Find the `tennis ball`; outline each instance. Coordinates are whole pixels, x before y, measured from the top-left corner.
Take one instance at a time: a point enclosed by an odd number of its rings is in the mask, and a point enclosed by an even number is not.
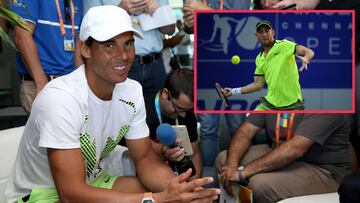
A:
[[[231,62],[236,65],[237,63],[238,65],[240,61],[240,57],[238,55],[234,55],[233,57],[232,55]]]

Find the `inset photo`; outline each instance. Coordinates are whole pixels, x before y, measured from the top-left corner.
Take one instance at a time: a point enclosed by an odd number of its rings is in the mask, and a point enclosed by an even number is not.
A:
[[[355,31],[354,24],[355,12],[350,10],[312,11],[297,11],[293,10],[279,11],[197,11],[195,15],[195,51],[194,60],[195,82],[195,113],[273,113],[277,111],[295,111],[299,113],[354,113],[355,98],[355,54],[354,45]]]

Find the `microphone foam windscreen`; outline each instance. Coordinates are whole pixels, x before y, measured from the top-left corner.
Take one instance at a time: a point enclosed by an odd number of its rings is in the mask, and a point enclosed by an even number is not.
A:
[[[161,144],[168,146],[169,146],[175,143],[176,139],[176,133],[172,126],[166,123],[165,123],[158,125],[156,132],[158,138]]]

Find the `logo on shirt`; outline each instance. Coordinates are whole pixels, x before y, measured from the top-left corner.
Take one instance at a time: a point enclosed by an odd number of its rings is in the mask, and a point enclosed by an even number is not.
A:
[[[106,183],[108,183],[110,179],[110,177],[108,177],[107,180],[103,181]]]
[[[80,136],[80,143],[81,149],[83,156],[86,161],[86,174],[89,178],[92,172],[95,167],[96,163],[96,144],[95,140],[91,139],[91,138],[90,134],[86,133],[85,133]]]
[[[119,101],[125,103],[125,104],[130,106],[133,110],[133,115],[137,114],[136,113],[136,110],[135,103],[131,101],[127,101],[123,99],[119,99]]]
[[[280,53],[280,51],[274,54],[275,56]]]
[[[80,135],[80,147],[84,158],[86,162],[86,174],[88,178],[92,177],[95,178],[99,175],[102,170],[103,169],[101,163],[102,160],[109,155],[109,154],[118,144],[128,131],[130,126],[129,125],[125,125],[120,128],[120,129],[117,136],[114,140],[110,137],[108,137],[105,145],[101,151],[100,156],[101,157],[97,157],[96,150],[97,152],[97,145],[95,140],[90,134],[86,132]]]
[[[84,122],[85,125],[88,121],[89,116],[87,115],[85,115]]]

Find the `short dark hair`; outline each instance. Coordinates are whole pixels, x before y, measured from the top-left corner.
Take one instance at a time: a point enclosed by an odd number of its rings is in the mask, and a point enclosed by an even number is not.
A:
[[[90,36],[89,36],[87,40],[85,42],[86,46],[90,47],[93,42],[96,41],[95,39]]]
[[[194,74],[192,70],[185,68],[179,68],[181,69],[172,70],[168,75],[165,81],[163,88],[169,89],[167,90],[170,91],[172,97],[176,99],[180,96],[181,92],[187,96],[193,101],[194,97]]]

